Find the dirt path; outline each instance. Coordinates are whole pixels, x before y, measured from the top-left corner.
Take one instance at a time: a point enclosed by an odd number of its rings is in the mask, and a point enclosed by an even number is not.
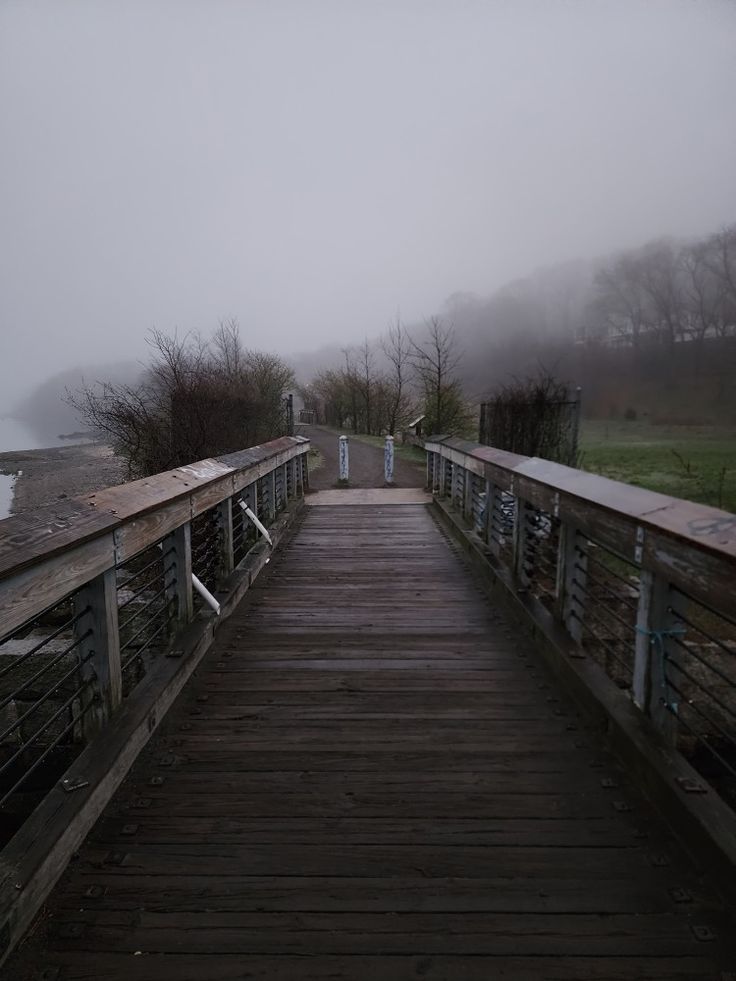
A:
[[[338,437],[334,432],[314,426],[299,426],[297,431],[311,440],[314,448],[318,449],[323,459],[322,465],[310,475],[310,487],[315,490],[323,490],[336,486],[339,473],[338,448]],[[382,487],[384,483],[384,461],[382,449],[362,442],[354,438],[350,440],[349,455],[350,486],[354,488],[369,488]],[[425,471],[422,467],[395,456],[395,485],[399,487],[423,487],[425,483]]]

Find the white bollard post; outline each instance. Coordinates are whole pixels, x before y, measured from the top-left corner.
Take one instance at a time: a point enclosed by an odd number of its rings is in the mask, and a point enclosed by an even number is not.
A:
[[[347,436],[341,435],[339,438],[339,478],[340,482],[348,483],[349,478],[349,441]]]
[[[394,484],[394,437],[388,434],[385,439],[384,460],[384,466],[385,484]]]

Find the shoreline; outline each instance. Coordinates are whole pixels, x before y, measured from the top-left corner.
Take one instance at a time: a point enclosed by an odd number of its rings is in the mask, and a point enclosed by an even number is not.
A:
[[[125,464],[108,445],[97,443],[80,443],[32,450],[13,450],[0,453],[0,474],[15,478],[8,516],[19,514],[40,507],[50,505],[61,499],[89,493],[124,482],[127,476]]]

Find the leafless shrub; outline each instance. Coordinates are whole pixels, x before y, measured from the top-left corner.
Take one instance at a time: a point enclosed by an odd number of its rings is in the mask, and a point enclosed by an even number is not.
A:
[[[577,464],[578,425],[580,404],[578,392],[572,398],[568,385],[556,379],[542,369],[537,376],[524,380],[517,380],[497,390],[495,396],[481,406],[480,442],[505,450],[527,456],[535,456],[572,466]]]
[[[88,427],[103,436],[127,462],[130,477],[145,476],[208,457],[235,451],[280,435],[285,431],[284,392],[293,382],[292,370],[276,355],[243,349],[236,321],[222,322],[209,341],[194,333],[181,338],[153,330],[148,337],[153,356],[139,385],[97,383],[67,393],[67,401],[76,409]]]

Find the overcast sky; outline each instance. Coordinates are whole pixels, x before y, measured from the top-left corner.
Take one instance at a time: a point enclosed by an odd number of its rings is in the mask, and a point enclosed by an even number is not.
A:
[[[736,220],[736,4],[727,0],[175,0],[0,0],[0,410],[29,385],[64,367],[143,355],[146,328],[210,330],[221,317],[236,316],[248,344],[287,353],[379,333],[399,307],[407,321],[430,314],[455,290],[489,293],[502,282],[558,260],[593,255],[663,234],[699,234]]]

